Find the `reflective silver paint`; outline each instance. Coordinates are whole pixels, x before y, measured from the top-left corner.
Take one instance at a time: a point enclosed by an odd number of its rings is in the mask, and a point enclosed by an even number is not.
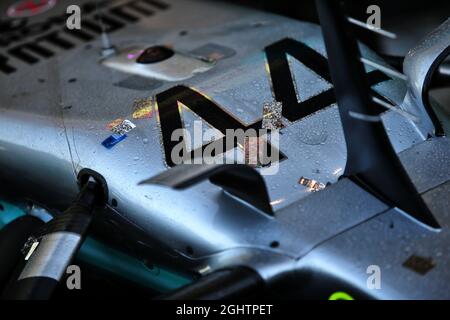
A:
[[[450,52],[450,18],[432,32],[415,47],[410,50],[405,58],[403,66],[404,72],[409,79],[408,84],[408,88],[403,107],[408,106],[412,111],[414,107],[423,120],[421,129],[424,134],[428,133],[433,134],[434,130],[433,125],[425,112],[428,98],[428,87],[431,81],[432,75],[439,66],[447,57]]]
[[[206,182],[184,191],[175,191],[159,186],[138,186],[137,183],[166,169],[160,142],[160,130],[157,117],[133,120],[137,127],[128,133],[128,137],[109,151],[100,144],[110,133],[104,126],[119,117],[131,119],[133,101],[137,98],[147,98],[179,84],[195,88],[245,123],[251,123],[261,118],[264,103],[274,100],[263,47],[288,37],[303,42],[326,57],[325,50],[319,26],[270,14],[213,2],[165,0],[172,5],[168,10],[128,26],[111,35],[112,43],[120,49],[140,43],[173,44],[175,50],[189,52],[208,43],[216,43],[236,51],[235,55],[219,61],[211,69],[180,82],[164,82],[159,88],[146,91],[134,90],[113,85],[128,78],[129,74],[103,66],[99,61],[100,42],[92,42],[93,48],[81,46],[32,66],[23,65],[20,71],[7,76],[0,73],[0,174],[14,192],[51,206],[66,207],[77,192],[76,175],[82,168],[90,168],[102,174],[108,183],[110,199],[116,199],[118,204],[114,211],[146,233],[155,243],[162,243],[176,252],[186,264],[194,264],[198,270],[211,270],[229,264],[254,265],[267,280],[292,268],[300,257],[304,256],[326,241],[359,225],[388,210],[387,206],[348,180],[337,181],[344,170],[346,162],[346,147],[336,104],[290,124],[282,130],[280,149],[288,158],[281,162],[279,174],[264,177],[275,212],[275,219],[263,215],[226,194],[219,188]],[[381,117],[397,153],[425,141],[426,133],[432,131],[428,118],[423,115],[423,125],[419,126],[398,114],[388,111]],[[323,92],[330,85],[296,61],[291,61],[299,101]],[[423,113],[421,104],[411,104],[405,99],[406,85],[397,78],[374,86],[375,90],[406,111]],[[314,194],[297,183],[301,176],[332,185]],[[385,63],[375,54],[362,45],[362,56],[381,64]],[[273,241],[280,241],[278,249],[270,246]],[[410,80],[415,79],[416,73],[408,73]],[[179,31],[188,29],[187,35],[180,35]],[[185,250],[189,246],[193,249],[192,255]],[[215,19],[205,19],[206,12]],[[46,82],[41,84],[37,78],[44,78]]]
[[[183,53],[177,52],[171,57],[168,59],[159,63],[151,64],[140,64],[135,62],[137,53],[142,51],[151,46],[149,43],[148,45],[135,46],[128,48],[124,48],[121,52],[114,56],[106,58],[102,62],[105,66],[113,68],[123,72],[166,81],[181,81],[192,77],[197,73],[205,72],[214,66],[214,65]]]

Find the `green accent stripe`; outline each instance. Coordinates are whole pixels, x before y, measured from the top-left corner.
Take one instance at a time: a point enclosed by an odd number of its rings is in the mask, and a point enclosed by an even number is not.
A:
[[[20,208],[6,202],[2,201],[0,201],[0,209],[3,208],[3,210],[0,210],[0,229],[2,228],[17,218],[23,215],[24,215],[24,213]]]
[[[84,262],[145,287],[164,293],[173,290],[190,283],[193,279],[187,277],[158,266],[154,265],[152,269],[147,266],[141,261],[112,248],[88,236],[79,251],[77,257]],[[0,199],[0,204],[5,209],[0,211],[0,229],[17,218],[25,214],[20,208]]]
[[[184,285],[189,284],[192,280],[154,265],[152,270],[141,261],[109,247],[93,239],[88,237],[83,244],[77,257],[87,263],[92,264],[114,274],[127,279],[136,283],[150,288],[160,292],[167,292],[178,288]]]
[[[354,298],[348,294],[344,292],[335,292],[330,296],[328,300],[354,300]]]

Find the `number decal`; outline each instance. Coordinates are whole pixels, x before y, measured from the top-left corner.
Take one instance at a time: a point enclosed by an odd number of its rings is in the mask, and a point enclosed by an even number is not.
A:
[[[275,99],[282,103],[282,115],[291,122],[299,120],[333,104],[337,101],[331,88],[302,102],[298,102],[291,72],[286,54],[286,52],[327,81],[331,83],[327,60],[322,55],[300,42],[290,39],[284,39],[265,48]],[[166,163],[170,166],[174,165],[171,159],[171,151],[179,142],[170,140],[173,130],[184,128],[177,102],[182,103],[201,118],[224,134],[226,129],[261,129],[262,119],[247,126],[231,115],[214,102],[195,90],[184,86],[176,86],[156,95],[159,112],[159,116]],[[391,79],[386,75],[379,71],[368,72],[368,79],[371,86]],[[227,152],[223,138],[209,143],[202,146],[203,151],[210,143],[224,143],[223,150]],[[280,152],[280,160],[285,159],[284,155]],[[194,149],[191,154],[195,153]]]

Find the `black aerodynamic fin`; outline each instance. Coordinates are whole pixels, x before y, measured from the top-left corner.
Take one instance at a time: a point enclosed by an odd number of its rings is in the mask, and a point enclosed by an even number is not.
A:
[[[347,162],[344,175],[389,204],[397,207],[421,222],[433,228],[438,228],[439,224],[426,205],[407,174],[392,146],[379,115],[377,106],[373,103],[363,65],[360,60],[360,54],[356,39],[352,34],[346,18],[338,1],[316,0],[316,4],[323,33],[334,90],[336,95],[347,148]]]
[[[140,182],[139,184],[157,184],[162,185],[176,189],[184,189],[202,181],[209,179],[212,183],[221,187],[226,191],[270,216],[274,215],[265,183],[261,175],[253,168],[247,165],[239,164],[180,164],[165,171],[158,175]]]

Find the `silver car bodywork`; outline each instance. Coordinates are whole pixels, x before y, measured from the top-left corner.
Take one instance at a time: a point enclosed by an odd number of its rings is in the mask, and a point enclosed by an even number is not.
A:
[[[145,78],[108,66],[108,57],[101,57],[100,40],[84,42],[66,34],[60,35],[75,45],[66,50],[49,46],[56,54],[31,65],[10,56],[10,62],[17,70],[8,74],[0,72],[0,176],[9,190],[52,208],[65,208],[77,192],[76,174],[83,168],[95,169],[108,182],[110,217],[118,217],[145,233],[145,246],[165,245],[167,254],[190,270],[206,273],[228,265],[251,265],[269,282],[286,273],[295,272],[299,280],[317,272],[335,276],[365,291],[366,267],[380,264],[388,282],[381,290],[371,291],[368,295],[381,298],[428,297],[450,297],[450,290],[441,279],[448,279],[449,240],[448,221],[449,144],[446,138],[426,139],[434,134],[434,127],[416,93],[423,87],[408,88],[409,84],[397,78],[374,85],[372,89],[403,110],[420,117],[421,121],[417,123],[397,112],[387,111],[381,116],[391,141],[420,192],[428,202],[443,228],[440,232],[425,227],[398,210],[389,207],[347,179],[338,180],[346,165],[346,148],[336,103],[294,122],[286,121],[280,137],[280,150],[285,156],[276,175],[263,175],[276,217],[269,217],[224,192],[207,181],[181,192],[158,186],[138,186],[139,182],[167,169],[157,111],[151,118],[133,119],[133,101],[137,99],[152,97],[177,85],[195,89],[246,125],[261,120],[263,103],[274,101],[274,93],[264,48],[286,38],[301,42],[322,55],[326,54],[319,26],[253,10],[213,2],[164,0],[165,9],[142,1],[139,5],[155,12],[150,16],[125,8],[128,13],[139,18],[131,24],[122,18],[124,27],[110,34],[111,41],[118,51],[136,45],[168,45],[182,55],[198,59],[193,52],[205,45],[214,44],[234,51],[233,55],[215,61],[212,66],[181,81],[169,77],[161,78]],[[287,56],[299,102],[318,95],[333,86],[293,57]],[[112,133],[105,127],[116,118],[130,119],[136,126],[125,139],[109,150],[100,143]],[[411,253],[432,255],[437,264],[428,276],[422,277],[400,265]],[[315,193],[297,182],[302,175],[328,185],[324,190]],[[361,46],[363,57],[388,66],[365,46]],[[406,72],[412,84],[417,73],[411,62]],[[195,114],[187,112],[183,115],[184,125],[196,119]],[[120,20],[104,7],[107,18]],[[440,191],[448,195],[435,200],[434,193]],[[109,6],[119,6],[127,2],[113,0]],[[56,13],[51,10],[42,15],[42,20]],[[131,87],[123,85],[124,81],[136,81]],[[6,55],[11,46],[0,50],[0,54]],[[61,1],[54,10],[65,9]],[[433,283],[429,291],[424,279]]]

